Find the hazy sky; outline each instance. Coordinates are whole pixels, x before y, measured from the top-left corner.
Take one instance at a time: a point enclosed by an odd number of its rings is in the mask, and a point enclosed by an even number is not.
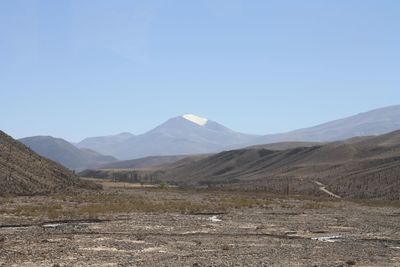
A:
[[[237,131],[265,134],[284,131],[312,125],[379,107],[400,103],[400,0],[338,0],[334,1],[286,0],[161,0],[157,1],[79,0],[1,0],[0,8],[0,129],[17,138],[41,134],[51,135],[77,141],[87,136],[105,135],[128,131],[137,134],[142,133],[171,117],[186,113],[194,113],[217,121]]]

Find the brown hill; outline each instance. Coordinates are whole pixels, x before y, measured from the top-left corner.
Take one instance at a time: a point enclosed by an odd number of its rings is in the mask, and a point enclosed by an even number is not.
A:
[[[137,159],[122,161],[118,161],[100,166],[98,169],[140,169],[149,168],[153,167],[168,164],[172,164],[189,156],[181,155],[177,155],[175,156],[154,156]]]
[[[93,183],[82,180],[67,169],[56,163],[38,155],[26,146],[0,131],[0,195],[23,195],[44,194],[74,190],[78,188],[93,189],[97,189],[100,187]]]
[[[102,168],[84,170],[78,174],[82,177],[88,177],[102,179],[111,179],[117,181],[130,182],[139,183],[137,182],[146,183],[158,183],[161,175],[165,173],[165,170],[182,166],[198,161],[207,157],[207,155],[197,155],[195,156],[166,156],[148,157],[140,159],[116,162],[115,164],[103,166]]]
[[[107,170],[112,170],[115,172],[116,170],[147,169],[156,169],[173,168],[204,159],[210,156],[212,154],[202,154],[198,155],[181,155],[159,156],[154,156],[130,160],[120,161],[116,161],[111,163],[105,164],[95,169],[101,170],[104,172]],[[323,143],[309,142],[283,142],[281,143],[276,143],[247,147],[250,149],[257,149],[278,150],[278,151],[301,147],[310,147],[320,145]],[[89,173],[87,172],[81,172],[84,173]]]
[[[309,147],[301,147],[280,151],[276,151],[260,148],[252,148],[223,152],[198,161],[191,162],[165,169],[165,173],[160,179],[185,185],[203,185],[245,189],[245,188],[272,191],[283,193],[288,191],[293,192],[321,193],[315,181],[325,184],[329,190],[343,197],[360,197],[394,199],[400,199],[400,130],[389,134],[373,137],[355,138],[345,141]]]
[[[315,142],[280,142],[278,143],[274,143],[257,145],[246,147],[244,148],[253,149],[264,149],[278,151],[296,148],[301,147],[310,147],[314,146],[323,145],[323,143]]]

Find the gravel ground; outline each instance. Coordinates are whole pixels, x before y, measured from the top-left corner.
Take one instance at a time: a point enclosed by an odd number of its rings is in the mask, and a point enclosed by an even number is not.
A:
[[[41,217],[23,217],[3,212],[0,216],[0,266],[247,266],[400,266],[400,209],[393,207],[374,207],[346,201],[319,202],[302,199],[278,198],[272,200],[269,206],[242,207],[221,212],[186,213],[178,212],[138,212],[103,214],[94,219],[77,220],[71,219],[59,221]],[[200,201],[210,195],[162,191],[146,192],[137,189],[124,194],[144,194],[147,198],[168,199],[183,199],[192,198]],[[0,208],[38,202],[53,202],[54,198],[38,197],[27,197],[14,199],[11,204],[1,204]],[[61,205],[73,205],[69,201]]]

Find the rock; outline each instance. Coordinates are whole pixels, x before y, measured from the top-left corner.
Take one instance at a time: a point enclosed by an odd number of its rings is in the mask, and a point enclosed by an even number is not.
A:
[[[350,266],[352,266],[356,265],[356,262],[353,260],[350,260],[346,261],[346,264]]]

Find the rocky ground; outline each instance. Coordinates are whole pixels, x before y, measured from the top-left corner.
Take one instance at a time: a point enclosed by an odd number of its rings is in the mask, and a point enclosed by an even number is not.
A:
[[[24,197],[0,199],[0,266],[400,266],[400,209],[397,203],[358,203],[340,200],[318,199],[308,199],[300,197],[282,197],[261,194],[195,191],[183,191],[176,189],[128,188],[106,188],[105,192],[74,195],[58,195],[46,197]]]

